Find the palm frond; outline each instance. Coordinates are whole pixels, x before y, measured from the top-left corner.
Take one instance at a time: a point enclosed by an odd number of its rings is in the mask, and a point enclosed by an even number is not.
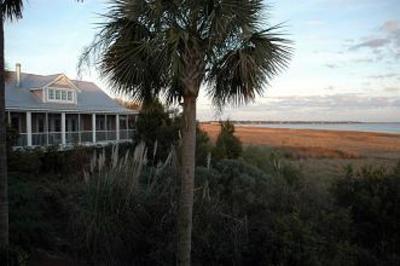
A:
[[[23,4],[23,0],[1,0],[1,10],[3,17],[3,19],[7,19],[11,21],[21,19],[23,15],[23,9],[24,5]]]
[[[91,44],[84,51],[79,64],[79,69],[85,66],[95,66],[103,77],[107,79],[117,92],[127,94],[137,101],[164,96],[168,102],[177,102],[188,92],[197,95],[197,91],[187,87],[208,83],[208,93],[218,107],[231,101],[235,104],[247,103],[263,92],[264,86],[286,66],[290,58],[291,50],[291,43],[278,33],[281,25],[265,28],[259,18],[264,7],[262,0],[188,0],[184,1],[174,0],[114,0],[104,17],[105,23],[99,24],[100,30]]]
[[[207,77],[208,89],[208,94],[217,106],[222,106],[228,103],[235,105],[245,104],[254,100],[257,95],[262,95],[265,86],[268,85],[271,79],[285,69],[291,57],[291,42],[287,40],[279,33],[274,32],[280,29],[281,24],[262,31],[256,32],[242,39],[241,44],[234,48],[227,48],[227,50],[222,52],[223,57],[221,57],[213,64]]]

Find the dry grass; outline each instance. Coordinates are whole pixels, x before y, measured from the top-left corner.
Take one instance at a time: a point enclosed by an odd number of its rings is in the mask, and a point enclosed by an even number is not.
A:
[[[236,134],[245,145],[264,145],[289,151],[293,153],[295,158],[319,158],[350,159],[365,158],[383,160],[396,160],[400,159],[400,135],[396,134],[373,133],[363,132],[335,131],[318,130],[296,129],[268,128],[244,127],[236,127]],[[201,128],[207,132],[214,142],[220,130],[218,124],[201,124]]]

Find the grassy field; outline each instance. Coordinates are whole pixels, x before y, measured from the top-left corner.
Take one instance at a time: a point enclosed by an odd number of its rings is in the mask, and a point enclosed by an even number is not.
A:
[[[241,126],[236,128],[235,135],[239,137],[242,142],[245,146],[251,145],[260,146],[279,151],[286,155],[291,161],[300,167],[306,172],[317,178],[334,177],[343,173],[345,167],[350,164],[356,168],[367,165],[376,166],[389,167],[395,165],[400,159],[400,135],[394,134],[359,132],[318,130],[298,129],[270,128],[262,128]],[[201,128],[208,133],[212,141],[215,141],[220,130],[219,124],[202,123]]]

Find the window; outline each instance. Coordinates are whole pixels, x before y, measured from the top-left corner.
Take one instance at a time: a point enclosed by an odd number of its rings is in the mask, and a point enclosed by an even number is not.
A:
[[[60,90],[56,90],[55,92],[56,100],[60,100],[61,98],[60,94]]]
[[[48,97],[49,95],[49,100],[54,100],[54,90],[53,89],[49,89],[49,93]]]
[[[49,101],[58,102],[62,102],[73,103],[74,101],[74,92],[70,90],[61,89],[53,88],[49,88],[48,91],[48,99]]]
[[[72,92],[70,91],[67,92],[67,97],[68,101],[72,101],[73,100],[72,96]]]

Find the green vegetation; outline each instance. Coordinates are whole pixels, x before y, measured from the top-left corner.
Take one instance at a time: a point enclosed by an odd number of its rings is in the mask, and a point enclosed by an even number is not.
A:
[[[216,145],[213,154],[216,160],[224,159],[237,159],[240,155],[242,151],[242,146],[240,140],[234,135],[235,129],[234,125],[228,120],[224,122],[220,122],[221,130],[216,142]]]
[[[159,101],[154,101],[150,102],[146,102],[141,109],[137,120],[135,124],[136,128],[136,134],[135,143],[144,142],[148,150],[148,154],[147,159],[155,164],[166,159],[169,150],[178,144],[179,136],[179,131],[181,124],[181,116],[171,117],[171,112],[166,109]]]
[[[320,181],[308,177],[285,153],[262,147],[246,146],[238,159],[213,158],[211,164],[206,163],[214,148],[203,131],[198,144],[206,162],[197,167],[194,200],[192,258],[194,265],[396,265],[400,262],[399,244],[400,238],[398,224],[400,217],[400,165],[393,169],[366,167],[356,170],[349,167],[343,170],[340,178],[328,178],[329,182],[321,186]],[[15,258],[15,265],[22,265],[40,250],[61,256],[69,261],[74,261],[89,265],[173,265],[175,261],[177,198],[180,182],[178,172],[179,162],[175,149],[165,150],[165,159],[157,164],[148,163],[146,146],[143,142],[136,145],[129,144],[102,149],[81,148],[64,152],[54,151],[12,152],[10,164],[10,225],[12,252]],[[43,162],[52,162],[54,169],[44,166]],[[57,175],[63,163],[65,175]]]

